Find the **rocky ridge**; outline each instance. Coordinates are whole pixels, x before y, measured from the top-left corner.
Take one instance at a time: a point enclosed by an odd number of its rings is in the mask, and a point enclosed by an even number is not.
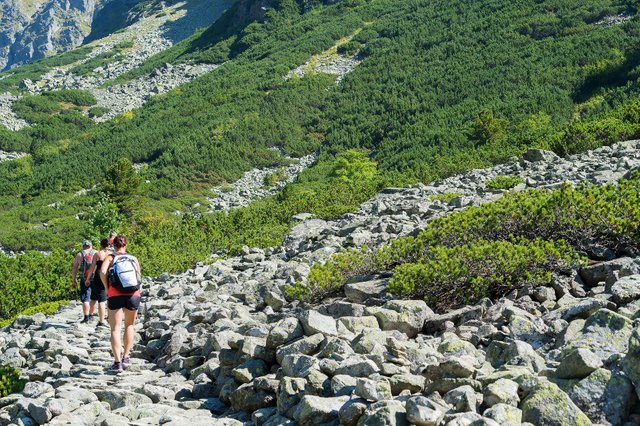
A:
[[[109,85],[108,82],[139,66],[150,57],[170,47],[177,42],[191,36],[197,29],[211,25],[232,2],[227,0],[216,2],[215,7],[203,0],[188,2],[178,2],[166,7],[154,15],[143,18],[129,26],[124,30],[87,44],[93,48],[82,61],[66,66],[53,68],[44,74],[36,81],[26,80],[22,81],[22,87],[28,94],[37,94],[47,91],[63,89],[80,89],[89,91],[96,97],[97,105],[108,108],[109,112],[100,117],[95,117],[95,121],[104,121],[120,113],[140,107],[152,96],[163,93],[215,69],[218,65],[208,64],[181,64],[174,66],[166,64],[147,75],[122,84]],[[85,63],[101,54],[112,51],[121,43],[131,43],[132,47],[125,49],[117,60],[95,68],[92,72],[86,75],[77,75],[71,72],[74,66]],[[11,105],[18,97],[8,94],[0,94],[0,123],[13,131],[29,125],[24,121],[16,118],[11,109]]]
[[[490,169],[473,171],[429,185],[386,189],[356,211],[332,222],[302,216],[303,221],[291,231],[282,247],[244,250],[244,254],[174,275],[165,274],[145,282],[144,305],[132,367],[116,377],[104,373],[110,362],[108,333],[77,323],[80,309],[73,303],[52,316],[22,317],[0,333],[0,362],[21,368],[31,381],[22,393],[0,399],[0,424],[196,424],[313,425],[322,424],[513,425],[640,424],[637,402],[640,389],[640,330],[636,319],[640,310],[640,258],[620,258],[586,267],[569,278],[556,277],[550,287],[524,289],[499,300],[487,300],[444,314],[436,314],[422,301],[395,300],[385,292],[386,277],[365,277],[346,286],[345,296],[310,308],[287,303],[281,294],[284,284],[306,279],[311,263],[324,260],[339,248],[370,243],[375,246],[418,229],[436,217],[500,197],[501,191],[489,191],[484,183],[500,175],[520,175],[526,182],[519,187],[554,187],[567,182],[613,182],[640,165],[640,141],[629,141],[563,160],[546,151],[531,150],[521,159]],[[446,204],[431,196],[453,192],[461,194]]]
[[[0,70],[26,63],[79,46],[90,31],[94,13],[110,1],[80,0],[73,1],[65,0],[35,1],[6,0],[0,7],[0,55]]]

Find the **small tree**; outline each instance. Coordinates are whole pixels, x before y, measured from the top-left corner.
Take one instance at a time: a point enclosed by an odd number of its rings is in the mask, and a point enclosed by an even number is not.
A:
[[[467,135],[470,140],[474,141],[476,146],[494,143],[499,140],[503,139],[506,135],[507,120],[496,118],[491,110],[485,110],[480,112],[469,129]]]
[[[351,184],[366,182],[371,180],[377,175],[377,163],[368,158],[366,154],[360,151],[351,149],[344,152],[337,156],[332,168],[331,176],[344,183]]]
[[[126,223],[125,218],[120,212],[117,205],[109,201],[108,197],[103,197],[97,204],[97,205],[90,210],[88,219],[86,234],[88,238],[94,241],[98,241],[106,236],[109,232],[114,231],[118,232],[122,230]]]
[[[102,190],[118,207],[120,211],[128,215],[130,214],[135,198],[139,191],[142,180],[137,173],[130,160],[123,158],[110,167],[107,171],[105,178],[102,183]]]

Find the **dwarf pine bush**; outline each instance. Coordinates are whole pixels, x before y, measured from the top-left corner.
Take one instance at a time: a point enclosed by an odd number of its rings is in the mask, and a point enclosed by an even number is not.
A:
[[[286,295],[302,300],[317,301],[340,292],[344,284],[352,277],[390,271],[394,273],[388,289],[398,296],[424,299],[439,309],[472,302],[486,296],[498,296],[523,285],[543,285],[549,282],[551,272],[561,272],[579,265],[582,260],[576,253],[589,253],[595,245],[612,250],[618,254],[640,248],[640,175],[635,173],[628,179],[623,179],[619,183],[601,186],[583,185],[577,188],[565,185],[556,190],[537,189],[507,194],[495,202],[469,208],[435,220],[416,236],[400,238],[377,250],[368,249],[348,250],[333,256],[324,264],[312,266],[307,284],[299,283],[289,289]]]
[[[18,369],[7,367],[0,367],[0,397],[4,397],[9,395],[13,393],[21,391],[24,387],[25,381],[20,378],[20,373]]]
[[[518,176],[497,176],[493,179],[484,183],[489,189],[494,190],[506,190],[514,188],[517,185],[525,182],[524,179]]]
[[[387,289],[393,294],[404,297],[424,299],[432,308],[440,311],[466,304],[472,304],[485,297],[501,297],[513,289],[521,288],[527,285],[534,286],[550,284],[552,272],[563,273],[580,264],[582,259],[566,242],[522,239],[517,242],[501,241],[476,241],[468,245],[452,247],[436,246],[430,249],[428,256],[420,263],[407,263],[397,267]]]

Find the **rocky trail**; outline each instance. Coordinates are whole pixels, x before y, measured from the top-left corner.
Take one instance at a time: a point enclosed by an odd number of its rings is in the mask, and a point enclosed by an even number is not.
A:
[[[16,365],[31,381],[22,393],[0,399],[0,424],[76,424],[309,425],[332,424],[357,425],[534,425],[639,424],[640,352],[640,258],[619,258],[587,267],[570,277],[556,277],[551,286],[514,292],[499,300],[488,300],[443,314],[435,314],[423,301],[397,300],[385,292],[386,277],[365,277],[346,286],[344,296],[311,307],[287,303],[281,293],[286,284],[305,279],[312,263],[323,261],[342,248],[364,244],[379,245],[420,228],[433,219],[462,208],[496,199],[502,192],[487,190],[486,181],[501,175],[519,175],[526,181],[515,190],[531,187],[555,187],[565,182],[614,182],[640,165],[640,141],[629,141],[563,160],[546,151],[530,150],[525,157],[491,169],[476,170],[429,185],[386,189],[353,213],[331,222],[302,215],[282,247],[264,249],[246,248],[243,254],[178,274],[147,278],[133,366],[118,376],[105,373],[110,364],[108,332],[78,323],[81,308],[75,303],[64,307],[55,315],[23,317],[0,332],[0,364]],[[460,194],[446,203],[432,196],[447,193]]]

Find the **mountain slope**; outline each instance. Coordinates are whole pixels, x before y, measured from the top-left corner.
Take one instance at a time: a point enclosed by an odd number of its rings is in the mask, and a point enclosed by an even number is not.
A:
[[[105,370],[112,361],[106,331],[77,321],[80,311],[76,303],[64,305],[51,315],[22,316],[0,331],[0,361],[27,374],[30,381],[22,390],[17,380],[5,380],[13,393],[3,400],[0,419],[7,424],[31,418],[40,424],[81,424],[110,423],[234,425],[253,424],[398,424],[454,421],[495,425],[525,421],[537,424],[623,424],[637,420],[638,342],[631,317],[638,314],[637,291],[629,292],[637,283],[640,258],[625,257],[572,271],[570,275],[556,273],[548,284],[515,287],[506,297],[493,297],[443,314],[435,313],[423,300],[401,300],[387,291],[388,276],[358,277],[344,293],[316,305],[291,305],[281,295],[288,282],[311,278],[310,265],[329,256],[332,251],[370,237],[374,246],[447,218],[465,217],[478,203],[490,208],[492,200],[518,197],[516,193],[487,192],[487,183],[499,176],[523,176],[534,187],[563,186],[563,180],[611,183],[640,164],[640,142],[631,140],[566,160],[544,151],[531,151],[522,159],[487,170],[477,170],[426,186],[390,189],[361,206],[356,213],[335,221],[307,220],[295,228],[282,248],[257,249],[180,273],[144,280],[144,315],[137,329],[131,367],[116,377]],[[637,199],[639,187],[638,175],[622,185]],[[445,203],[433,196],[459,192],[458,202]]]
[[[100,80],[105,89],[147,77],[170,64],[174,68],[197,63],[220,66],[188,83],[152,98],[141,107],[99,124],[89,118],[92,100],[86,93],[46,91],[29,97],[19,86],[20,67],[0,81],[0,85],[23,96],[14,109],[32,125],[18,132],[0,132],[0,150],[29,152],[29,156],[0,164],[1,244],[11,250],[71,248],[86,235],[101,235],[109,225],[127,232],[150,274],[184,269],[220,250],[238,252],[243,245],[269,247],[280,244],[300,212],[331,219],[351,210],[385,186],[429,181],[459,171],[501,162],[534,146],[551,148],[565,155],[640,135],[638,62],[635,52],[640,23],[633,5],[618,1],[564,2],[452,2],[445,6],[432,2],[352,1],[330,4],[283,0],[268,7],[266,3],[246,0],[235,4],[210,27],[150,57],[109,81]],[[226,213],[208,211],[212,189],[237,179],[254,167],[284,167],[295,157],[319,151],[318,161],[276,195]],[[107,191],[119,174],[135,177],[126,196]],[[71,70],[79,65],[72,52],[30,66],[44,66],[53,60],[68,61],[66,74],[81,78]],[[99,68],[86,67],[89,79],[118,66],[117,60]],[[352,64],[339,76],[330,72],[345,62]]]

